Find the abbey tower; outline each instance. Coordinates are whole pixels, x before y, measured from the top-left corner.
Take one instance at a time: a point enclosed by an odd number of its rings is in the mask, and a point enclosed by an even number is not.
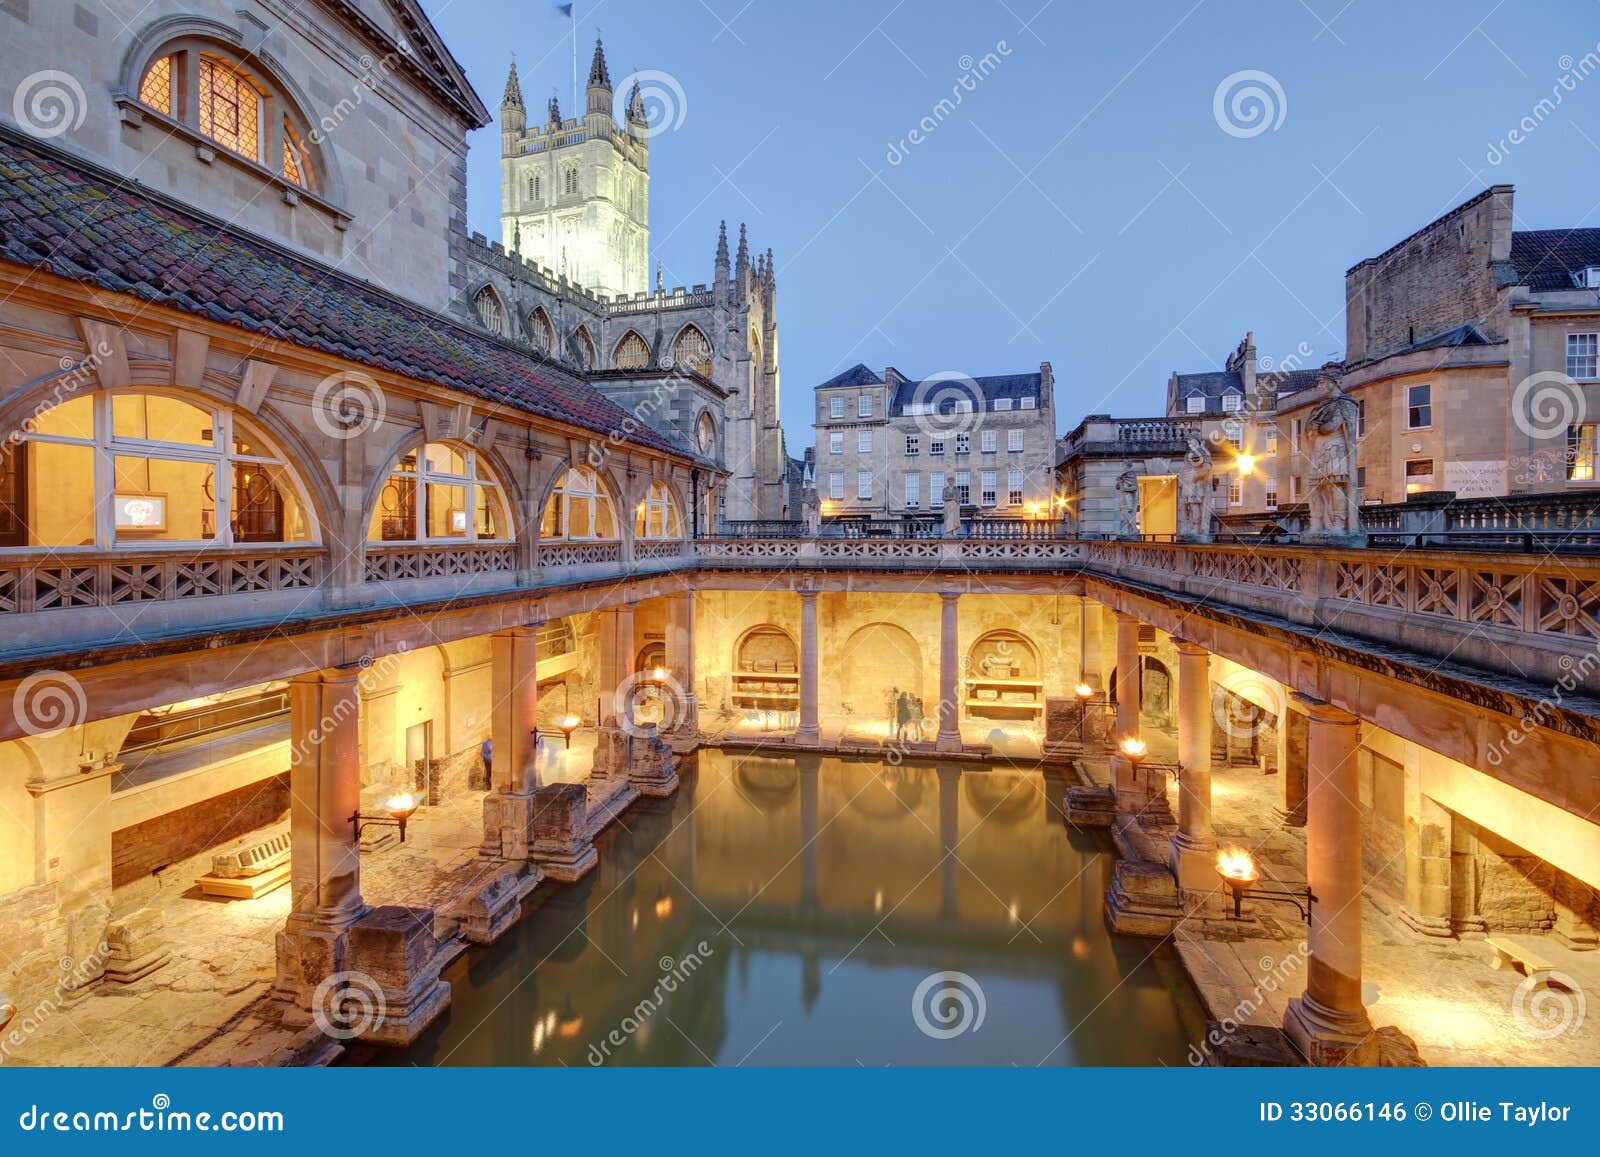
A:
[[[647,292],[649,260],[648,169],[648,123],[637,81],[631,91],[623,127],[612,116],[614,94],[602,44],[597,41],[586,89],[586,109],[581,119],[563,119],[556,97],[550,98],[544,123],[530,128],[516,68],[513,64],[502,101],[502,241],[507,251],[516,252],[596,295],[629,297]]]

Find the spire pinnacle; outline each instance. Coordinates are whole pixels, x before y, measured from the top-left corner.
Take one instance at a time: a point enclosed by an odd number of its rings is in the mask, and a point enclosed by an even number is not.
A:
[[[560,127],[562,123],[562,118],[558,99],[557,95],[553,92],[548,104],[548,118],[550,126],[556,128]]]
[[[601,39],[597,37],[595,49],[587,84],[591,87],[602,87],[609,90],[611,86],[611,81]]]
[[[642,96],[639,79],[635,77],[628,102],[627,115],[630,123],[638,125],[648,125],[648,114]]]
[[[726,270],[729,265],[729,252],[725,219],[719,225],[719,237],[716,249],[715,260],[715,267],[720,270]]]
[[[520,109],[524,108],[523,96],[515,61],[511,65],[502,100],[502,108],[514,107]]]
[[[742,276],[750,267],[746,225],[741,222],[736,261],[736,276]]]

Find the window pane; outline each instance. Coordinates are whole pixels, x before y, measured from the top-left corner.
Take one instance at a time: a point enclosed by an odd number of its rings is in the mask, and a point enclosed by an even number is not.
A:
[[[175,115],[172,86],[174,57],[166,56],[152,63],[146,73],[141,83],[139,97],[140,101],[150,107],[171,116]]]
[[[176,399],[156,395],[134,394],[119,394],[112,397],[113,433],[117,437],[195,446],[213,445],[215,420],[214,415]]]
[[[34,432],[49,435],[94,440],[94,401],[87,396],[68,400],[38,416],[32,423]]]
[[[201,132],[225,147],[254,160],[260,161],[259,130],[259,95],[242,74],[222,62],[203,57],[200,68],[200,100],[199,119]]]
[[[234,483],[231,520],[233,539],[237,543],[306,541],[309,537],[309,521],[283,466],[241,463],[233,468]]]
[[[28,442],[26,476],[20,520],[25,525],[27,545],[48,547],[91,546],[95,544],[95,450],[91,447]]]
[[[115,489],[112,500],[115,531],[119,545],[149,541],[207,541],[216,538],[215,472],[211,463],[129,456],[118,456],[114,461]]]
[[[411,541],[418,538],[416,520],[416,483],[414,478],[392,474],[380,494],[369,531],[369,541]]]
[[[467,538],[468,534],[467,488],[463,486],[428,483],[427,488],[427,536],[431,539]]]
[[[464,455],[449,445],[429,443],[423,447],[426,470],[430,472],[455,476],[466,476],[466,464]]]
[[[479,486],[475,488],[476,498],[475,533],[479,539],[499,539],[508,537],[505,520],[497,491],[491,487]]]

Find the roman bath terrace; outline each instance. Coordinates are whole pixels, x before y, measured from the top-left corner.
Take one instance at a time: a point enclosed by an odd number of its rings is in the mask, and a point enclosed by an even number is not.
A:
[[[778,258],[736,223],[709,221],[706,281],[670,287],[649,249],[650,156],[672,142],[654,106],[673,90],[651,71],[614,83],[606,48],[565,4],[575,91],[530,102],[511,63],[496,116],[419,5],[408,0],[205,0],[110,17],[36,1],[1,4],[0,138],[0,1067],[889,1066],[1593,1066],[1600,1058],[1600,618],[1600,506],[1584,389],[1600,390],[1600,230],[1522,230],[1508,185],[1490,185],[1347,276],[1349,358],[1267,371],[1249,332],[1217,370],[1171,376],[1164,415],[1086,414],[1093,392],[1038,356],[976,377],[855,365],[817,378],[813,448],[780,422]],[[502,236],[468,229],[467,134],[498,127]],[[1505,404],[1520,376],[1561,379],[1575,419],[1534,432]],[[999,90],[1010,47],[963,76]]]

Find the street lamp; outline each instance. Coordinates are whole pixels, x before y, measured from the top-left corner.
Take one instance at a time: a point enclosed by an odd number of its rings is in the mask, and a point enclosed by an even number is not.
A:
[[[574,731],[578,729],[580,721],[576,716],[568,715],[561,719],[559,727],[564,737],[564,749],[570,749],[571,738]]]
[[[1142,740],[1134,736],[1129,736],[1122,739],[1119,744],[1119,752],[1132,766],[1136,773],[1148,753],[1147,744]]]
[[[1311,909],[1316,899],[1309,886],[1302,890],[1265,889],[1252,887],[1260,878],[1259,869],[1250,853],[1243,848],[1232,847],[1219,850],[1216,870],[1233,897],[1234,919],[1242,918],[1242,899],[1249,898],[1291,903],[1298,909],[1309,926],[1311,920]]]
[[[1080,682],[1074,687],[1079,706],[1079,717],[1080,747],[1086,747],[1086,722],[1089,703],[1094,694],[1093,688],[1085,682]]]
[[[1253,473],[1256,463],[1256,459],[1253,455],[1246,453],[1241,453],[1236,456],[1236,463],[1240,477],[1248,477]]]
[[[355,828],[355,837],[358,842],[362,831],[367,826],[393,826],[398,828],[401,843],[405,842],[408,821],[421,804],[418,797],[408,792],[400,792],[384,803],[386,814],[376,816],[362,815],[359,809],[348,820]]]

